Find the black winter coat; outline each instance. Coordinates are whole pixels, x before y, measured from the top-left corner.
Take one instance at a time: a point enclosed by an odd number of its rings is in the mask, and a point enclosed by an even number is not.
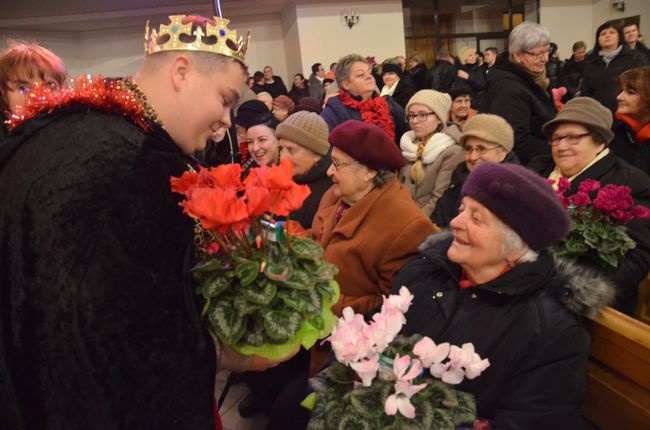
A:
[[[300,223],[304,229],[310,229],[312,224],[313,219],[318,209],[322,197],[328,189],[332,186],[332,179],[327,175],[327,171],[331,164],[331,158],[329,154],[319,160],[306,175],[294,178],[295,182],[302,185],[308,185],[311,193],[305,200],[301,208],[292,212],[290,218]]]
[[[461,65],[459,69],[464,71],[469,74],[469,78],[465,79],[457,76],[452,86],[465,85],[470,87],[475,97],[479,96],[480,93],[485,89],[486,83],[486,76],[484,68],[475,63],[476,64],[469,64]]]
[[[425,63],[420,63],[413,68],[409,72],[413,80],[413,82],[417,90],[426,89],[426,85],[427,67]]]
[[[625,71],[633,68],[645,66],[648,62],[642,53],[630,49],[624,44],[619,54],[607,65],[602,58],[597,52],[593,52],[585,59],[586,63],[583,78],[582,85],[580,89],[580,95],[594,98],[613,112],[617,110],[617,104],[616,97],[620,91],[617,80],[619,75]]]
[[[170,191],[170,176],[180,176],[192,161],[184,155],[164,130],[156,127],[149,134],[123,117],[74,106],[36,117],[15,129],[0,151],[0,357],[0,429],[85,429],[152,428],[213,429],[215,345],[200,319],[200,310],[188,270],[193,263],[193,222],[179,208],[180,196]]]
[[[609,147],[614,153],[618,157],[630,164],[642,170],[650,176],[650,138],[640,142],[636,137],[634,132],[626,122],[614,118],[612,129],[615,134],[614,139],[610,142]]]
[[[448,226],[452,219],[458,215],[462,197],[461,191],[465,181],[470,173],[465,162],[461,162],[452,173],[450,186],[442,195],[436,204],[436,206],[430,217],[431,221],[439,227],[443,228]],[[515,153],[511,151],[506,157],[503,162],[513,164],[519,164],[519,161]]]
[[[413,84],[411,79],[403,79],[402,77],[399,81],[394,91],[392,96],[393,100],[399,104],[404,110],[410,99],[417,91],[416,87]]]
[[[288,95],[287,88],[284,83],[282,79],[278,76],[273,75],[273,83],[266,83],[262,86],[263,90],[271,94],[274,99],[280,95]]]
[[[446,234],[436,234],[422,245],[420,255],[410,260],[395,276],[393,294],[405,285],[415,297],[406,315],[406,324],[401,333],[407,335],[417,333],[428,336],[436,343],[449,342],[459,346],[469,342],[473,343],[476,353],[490,361],[490,366],[476,379],[463,381],[457,388],[475,395],[478,417],[493,420],[493,429],[547,430],[552,429],[581,429],[581,407],[584,400],[590,337],[575,309],[584,310],[587,305],[581,299],[597,301],[589,311],[596,313],[608,296],[609,287],[606,282],[573,267],[564,267],[564,263],[557,263],[548,252],[542,251],[535,262],[521,264],[490,282],[474,287],[461,289],[459,285],[460,266],[448,260],[446,252],[453,240]]]
[[[427,72],[426,83],[426,89],[432,89],[441,92],[448,92],[457,77],[457,68],[446,60],[437,60],[432,68]]]
[[[555,58],[551,58],[546,64],[546,69],[547,77],[549,80],[549,88],[557,88],[565,86],[565,80],[563,75],[562,68],[563,64],[559,59]]]
[[[564,64],[562,67],[562,72],[567,90],[566,100],[574,98],[581,84],[582,78],[586,64],[586,59],[577,63],[572,55]]]
[[[650,221],[637,219],[630,221],[627,225],[627,233],[636,243],[636,247],[628,252],[616,271],[606,273],[613,279],[616,289],[616,300],[612,306],[622,312],[633,316],[636,310],[638,302],[638,285],[646,276],[650,270]],[[650,208],[650,177],[644,172],[630,165],[611,152],[573,180],[568,195],[576,193],[581,182],[587,179],[594,179],[600,182],[601,187],[609,184],[629,186],[635,205],[644,205]],[[534,159],[528,167],[547,178],[554,168],[554,164],[551,155]]]
[[[513,127],[515,138],[514,150],[523,166],[527,164],[536,155],[550,154],[548,140],[542,133],[542,125],[550,120],[558,113],[549,90],[544,91],[536,84],[531,76],[523,70],[509,61],[507,53],[502,53],[497,57],[497,61],[488,74],[487,86],[484,98],[484,106],[485,112],[501,116]]]

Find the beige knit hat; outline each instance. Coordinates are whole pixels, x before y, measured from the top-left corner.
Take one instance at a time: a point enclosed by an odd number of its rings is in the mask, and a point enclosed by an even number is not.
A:
[[[409,107],[414,104],[418,104],[423,105],[431,109],[436,115],[439,121],[444,125],[448,117],[450,108],[452,103],[451,97],[447,94],[433,90],[420,90],[413,95],[406,106],[405,110],[408,114]]]
[[[500,145],[508,152],[512,151],[514,144],[514,133],[512,128],[508,122],[503,118],[497,115],[487,114],[479,114],[467,120],[463,127],[460,139],[460,144],[464,145],[466,138],[472,136],[491,143]]]
[[[329,129],[325,121],[319,115],[312,112],[300,111],[291,115],[281,123],[277,127],[275,135],[277,139],[283,138],[289,140],[314,152],[323,156],[327,154],[330,148],[328,140]]]
[[[614,138],[614,134],[611,129],[613,120],[611,111],[596,100],[589,97],[577,97],[567,102],[555,118],[543,125],[542,132],[549,138],[559,123],[565,122],[581,124],[601,137],[603,141],[607,144]]]

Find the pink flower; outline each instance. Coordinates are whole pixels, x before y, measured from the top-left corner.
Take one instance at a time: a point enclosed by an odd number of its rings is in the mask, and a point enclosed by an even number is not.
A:
[[[413,385],[408,382],[398,381],[395,385],[396,392],[388,397],[385,403],[385,413],[389,415],[395,415],[398,410],[405,417],[411,419],[415,418],[415,407],[411,404],[410,399],[413,395],[426,388],[427,384]]]
[[[370,344],[377,352],[381,352],[392,342],[403,326],[403,315],[400,313],[389,315],[382,313],[376,313],[373,317],[373,322],[364,328],[363,332]]]
[[[414,297],[406,287],[402,286],[399,291],[399,295],[391,295],[384,299],[384,303],[382,309],[388,304],[402,313],[406,313],[408,310]]]
[[[429,368],[434,364],[438,364],[444,361],[447,357],[450,351],[450,343],[444,343],[437,345],[428,337],[424,337],[414,345],[413,353],[417,355],[422,362],[425,368]]]
[[[415,359],[411,360],[411,358],[408,354],[401,357],[397,353],[393,362],[393,370],[399,382],[400,381],[409,381],[417,377],[421,373],[422,369],[422,365],[419,359]]]
[[[588,193],[600,189],[600,183],[597,181],[593,179],[587,179],[583,181],[578,185],[578,190],[579,192]]]
[[[363,330],[367,325],[360,314],[355,314],[351,307],[346,307],[343,311],[343,315],[333,329],[332,333],[328,339],[331,342],[332,348],[338,361],[346,365],[352,362],[356,362],[370,355],[372,351],[369,341],[363,334]]]
[[[350,367],[356,372],[361,379],[364,386],[369,387],[376,376],[377,372],[379,368],[379,354],[375,354],[367,360],[363,360],[355,363],[350,363]]]
[[[579,207],[583,207],[587,206],[591,204],[591,200],[587,192],[581,191],[579,191],[570,197],[571,203],[576,206]]]
[[[650,219],[650,210],[648,207],[641,205],[638,205],[634,206],[632,211],[633,215],[634,218],[645,219]]]
[[[630,188],[626,186],[620,186],[609,184],[601,188],[593,202],[594,207],[604,213],[604,215],[609,216],[613,212],[617,210],[625,210],[633,206],[633,201]]]
[[[449,357],[448,370],[442,376],[442,381],[451,384],[457,384],[463,381],[463,377],[473,379],[481,374],[489,365],[489,359],[482,360],[479,355],[475,353],[473,344],[469,343],[465,343],[461,348],[451,345]]]

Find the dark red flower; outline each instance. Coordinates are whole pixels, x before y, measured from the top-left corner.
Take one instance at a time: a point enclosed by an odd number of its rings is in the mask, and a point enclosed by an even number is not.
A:
[[[632,211],[634,219],[635,218],[644,219],[650,219],[650,210],[648,207],[641,205],[638,205],[634,206]]]
[[[587,192],[580,191],[571,196],[570,199],[571,203],[575,206],[579,207],[583,207],[587,206],[591,204],[591,200]]]
[[[610,216],[610,213],[619,210],[625,210],[631,208],[633,205],[633,201],[630,188],[626,186],[619,186],[612,184],[608,184],[599,190],[597,195],[593,203],[594,207],[602,212],[605,216]]]
[[[583,181],[578,185],[578,191],[581,192],[588,193],[600,189],[600,183],[597,181],[593,179],[587,179]]]

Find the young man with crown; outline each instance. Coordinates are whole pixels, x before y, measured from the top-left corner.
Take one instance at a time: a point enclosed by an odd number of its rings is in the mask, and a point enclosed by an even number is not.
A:
[[[0,404],[0,429],[126,429],[145,428],[214,429],[218,418],[214,408],[215,367],[261,370],[277,364],[257,357],[243,357],[217,343],[217,360],[214,343],[201,321],[189,270],[193,256],[193,225],[178,205],[178,196],[170,191],[169,176],[178,176],[195,164],[191,154],[202,148],[213,133],[230,125],[230,112],[240,96],[244,74],[243,60],[248,41],[236,40],[236,32],[227,28],[228,19],[171,15],[171,24],[145,34],[145,60],[135,78],[112,80],[79,77],[74,88],[54,94],[37,87],[22,110],[10,119],[11,136],[0,149]]]

